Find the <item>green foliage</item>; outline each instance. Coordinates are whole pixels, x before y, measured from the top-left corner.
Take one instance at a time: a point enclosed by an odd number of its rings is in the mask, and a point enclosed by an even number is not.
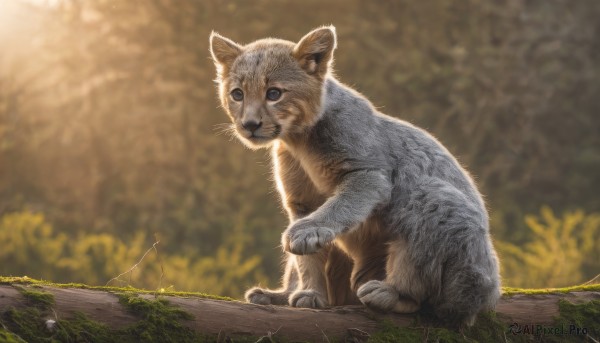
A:
[[[232,240],[218,248],[215,256],[202,257],[192,264],[186,263],[186,259],[181,257],[168,259],[168,263],[170,270],[175,272],[177,276],[181,277],[183,289],[195,289],[195,284],[202,285],[202,289],[210,290],[212,294],[220,294],[232,296],[238,296],[244,293],[247,288],[253,283],[267,283],[267,279],[259,268],[261,263],[262,259],[259,255],[249,257],[245,257],[243,253],[244,245],[244,240]],[[190,274],[194,276],[197,280],[189,279]]]
[[[501,258],[502,274],[506,284],[518,287],[562,287],[583,282],[591,279],[599,273],[600,265],[600,214],[585,215],[583,211],[577,211],[565,212],[561,218],[557,217],[549,207],[543,207],[539,216],[526,216],[526,223],[532,234],[532,238],[521,246],[501,241],[495,243]]]
[[[170,254],[159,254],[161,246],[156,249],[147,249],[152,245],[143,233],[138,232],[130,242],[125,243],[109,234],[79,234],[76,239],[63,234],[56,234],[52,226],[46,222],[43,215],[27,212],[7,214],[0,223],[0,244],[9,248],[0,251],[0,259],[7,262],[0,266],[2,275],[13,275],[25,272],[32,277],[50,279],[60,282],[80,282],[100,285],[131,269],[148,250],[146,255],[138,266],[111,283],[119,285],[135,285],[141,288],[184,291],[199,290],[208,293],[226,296],[240,296],[245,289],[258,282],[266,282],[266,278],[259,268],[261,259],[258,255],[250,256],[246,255],[248,237],[242,234],[233,236],[222,246],[218,248],[215,256],[202,256]],[[33,256],[39,256],[39,265],[30,263],[23,251]],[[44,256],[44,252],[47,247],[52,247],[57,252]]]
[[[53,272],[54,266],[63,253],[67,239],[65,235],[55,233],[51,225],[46,222],[43,215],[25,212],[23,213],[9,213],[0,218],[0,253],[0,258],[3,262],[0,266],[0,275],[10,275],[16,273],[29,273],[39,278],[57,277]],[[16,266],[23,268],[19,270]]]

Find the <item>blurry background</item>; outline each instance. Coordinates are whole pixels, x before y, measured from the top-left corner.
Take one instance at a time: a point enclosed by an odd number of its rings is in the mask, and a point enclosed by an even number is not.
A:
[[[593,0],[571,1],[444,1],[340,1],[94,0],[0,0],[0,275],[23,275],[60,282],[82,282],[99,286],[133,266],[158,238],[158,255],[152,250],[135,271],[110,284],[200,291],[240,297],[245,289],[257,283],[277,287],[280,270],[279,238],[287,222],[272,181],[268,151],[251,152],[219,130],[218,124],[228,122],[216,99],[213,64],[209,58],[208,37],[212,29],[243,44],[268,35],[296,41],[311,29],[324,24],[335,24],[340,37],[335,66],[340,79],[365,94],[381,110],[432,131],[472,173],[486,198],[491,215],[491,230],[502,260],[504,285],[532,287],[563,286],[585,282],[600,273],[600,19],[600,2]]]

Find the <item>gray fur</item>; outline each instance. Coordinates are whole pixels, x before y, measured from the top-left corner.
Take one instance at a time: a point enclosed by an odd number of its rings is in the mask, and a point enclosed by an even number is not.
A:
[[[429,302],[440,317],[463,319],[470,322],[479,310],[492,308],[499,296],[499,279],[497,258],[489,237],[488,216],[482,199],[468,174],[439,142],[426,132],[407,123],[379,113],[361,96],[331,78],[325,84],[327,96],[320,119],[306,137],[310,151],[297,153],[315,155],[314,159],[327,162],[328,167],[335,168],[339,181],[334,194],[313,213],[295,222],[284,234],[284,244],[293,254],[310,254],[336,239],[343,242],[347,235],[370,216],[379,216],[383,221],[390,241],[397,239],[405,241],[407,258],[419,275],[416,287],[424,288],[424,293],[416,298],[417,303]],[[395,304],[374,305],[378,308],[392,309]],[[358,297],[371,295],[359,288]],[[360,299],[369,304],[371,299]],[[388,276],[396,271],[387,270]]]
[[[255,288],[245,295],[250,302],[281,304],[286,297],[290,305],[301,307],[322,307],[333,303],[331,280],[327,280],[327,256],[334,248],[344,251],[353,262],[352,272],[343,276],[347,284],[364,304],[377,310],[401,312],[413,312],[423,305],[430,306],[437,317],[450,323],[472,323],[480,311],[493,308],[500,295],[500,281],[497,258],[490,238],[487,212],[482,198],[468,174],[442,144],[425,131],[408,123],[380,113],[361,95],[339,82],[329,73],[323,77],[320,109],[311,125],[274,139],[274,162],[288,169],[276,171],[283,186],[282,195],[292,222],[282,237],[282,245],[289,254],[283,288],[277,292]]]

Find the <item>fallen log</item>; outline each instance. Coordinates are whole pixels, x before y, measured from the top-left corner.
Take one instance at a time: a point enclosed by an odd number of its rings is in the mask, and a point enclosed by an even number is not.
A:
[[[0,288],[0,313],[4,329],[11,332],[9,313],[38,306],[48,328],[50,336],[53,329],[50,324],[69,320],[83,314],[90,320],[100,323],[112,330],[119,330],[136,324],[145,318],[129,306],[122,296],[139,298],[150,303],[157,300],[188,315],[179,319],[181,326],[217,341],[231,341],[232,337],[249,337],[255,340],[262,336],[266,341],[287,340],[298,340],[316,342],[327,341],[363,341],[380,330],[385,325],[399,327],[415,326],[416,315],[379,314],[360,306],[337,307],[323,310],[303,309],[280,306],[267,306],[250,304],[238,301],[217,300],[191,295],[187,296],[138,294],[134,291],[99,290],[74,288],[56,285],[28,284],[2,284]],[[587,288],[592,290],[574,291],[564,293],[549,291],[544,294],[512,294],[503,296],[496,308],[495,319],[508,330],[513,323],[543,325],[553,325],[559,314],[559,301],[565,301],[572,304],[595,303],[600,310],[600,288]],[[26,292],[51,294],[52,302],[40,307]],[[597,334],[586,327],[586,337],[598,339]],[[600,317],[595,319],[600,325]],[[478,321],[475,327],[482,324]]]

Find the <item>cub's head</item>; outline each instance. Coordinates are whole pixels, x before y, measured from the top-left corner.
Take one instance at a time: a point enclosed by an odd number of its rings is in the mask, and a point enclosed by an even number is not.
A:
[[[232,121],[237,135],[244,144],[251,148],[267,146],[276,139],[284,139],[302,131],[314,123],[320,109],[323,84],[328,72],[336,44],[335,27],[329,26],[311,31],[297,43],[276,39],[262,39],[246,45],[240,45],[214,32],[210,35],[210,46],[211,54],[217,68],[217,77],[221,103]]]

